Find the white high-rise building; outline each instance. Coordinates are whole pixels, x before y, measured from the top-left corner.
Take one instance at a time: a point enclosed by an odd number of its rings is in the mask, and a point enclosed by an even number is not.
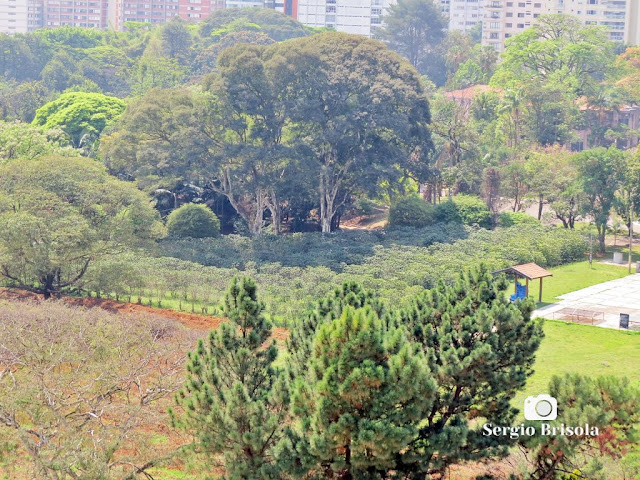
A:
[[[376,29],[382,25],[382,17],[396,0],[297,0],[296,4],[294,18],[306,25],[317,27],[330,27],[342,32],[357,34],[373,37]],[[440,5],[445,16],[449,15],[450,5],[459,0],[433,0]]]
[[[483,18],[483,6],[484,0],[450,0],[450,4],[448,6],[449,30],[467,31],[472,28],[477,24],[482,22]]]
[[[576,16],[586,25],[605,27],[610,40],[628,43],[636,45],[640,42],[640,9],[638,0],[491,0],[485,0],[483,11],[483,33],[482,44],[494,47],[498,51],[504,51],[504,43],[506,39],[521,32],[530,26],[541,14],[566,14]]]
[[[382,23],[382,16],[393,0],[298,0],[297,9],[297,19],[304,24],[316,27],[331,27],[339,31],[372,37],[375,31]]]
[[[6,33],[10,34],[30,32],[42,26],[43,16],[43,4],[41,0],[0,0],[0,33]]]

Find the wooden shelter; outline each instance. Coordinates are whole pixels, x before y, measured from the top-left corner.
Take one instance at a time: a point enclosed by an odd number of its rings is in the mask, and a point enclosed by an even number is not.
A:
[[[518,279],[523,277],[526,281],[525,291],[528,298],[529,294],[529,281],[538,279],[540,280],[539,299],[538,301],[541,302],[542,296],[543,278],[553,276],[553,274],[538,265],[534,263],[528,263],[510,267],[506,269],[495,272],[496,273],[514,274],[516,294],[517,295]]]

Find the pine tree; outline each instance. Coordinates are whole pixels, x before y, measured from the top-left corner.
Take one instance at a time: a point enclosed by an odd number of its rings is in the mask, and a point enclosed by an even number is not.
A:
[[[184,410],[184,415],[171,414],[175,424],[193,433],[199,442],[198,447],[210,458],[223,456],[224,478],[230,480],[260,479],[268,480],[281,478],[274,457],[274,448],[282,436],[289,403],[286,379],[273,365],[278,353],[274,343],[268,343],[272,327],[263,315],[264,305],[258,301],[256,283],[250,279],[234,280],[224,300],[224,311],[229,321],[210,333],[207,342],[199,341],[196,351],[189,353],[187,365],[188,378],[184,388],[176,395],[176,401]]]
[[[291,376],[294,380],[293,415],[304,428],[289,433],[288,447],[279,450],[287,459],[290,471],[298,476],[321,471],[329,478],[380,478],[423,479],[428,475],[442,476],[451,464],[465,460],[477,460],[506,454],[515,441],[508,438],[483,436],[479,428],[471,426],[478,416],[498,425],[510,425],[518,412],[509,403],[532,372],[536,352],[543,335],[540,321],[530,319],[533,302],[510,303],[506,295],[507,284],[503,277],[495,277],[482,266],[461,275],[455,286],[442,284],[416,297],[409,308],[394,312],[376,297],[355,284],[347,284],[319,304],[305,321],[293,329],[288,345]],[[407,416],[398,423],[414,438],[401,448],[394,437],[395,419],[387,440],[382,433],[374,438],[376,445],[385,445],[388,454],[376,453],[379,461],[368,464],[346,459],[346,445],[337,446],[329,441],[346,422],[357,420],[355,424],[349,424],[351,437],[360,433],[362,419],[388,422],[377,419],[379,404],[394,411],[386,402],[389,398],[383,383],[371,390],[373,397],[368,404],[344,406],[338,402],[351,388],[356,396],[364,382],[347,382],[350,372],[359,372],[372,363],[385,371],[384,363],[378,364],[379,345],[389,348],[401,336],[407,365],[417,361],[435,384],[434,392],[423,392],[424,399],[416,405],[426,408],[419,419]],[[376,325],[366,342],[356,335],[361,343],[352,343],[344,338],[350,331],[339,323]],[[402,379],[396,379],[393,395],[414,392]],[[377,320],[352,321],[354,306],[361,317],[361,306]],[[332,343],[334,363],[325,359]],[[327,409],[334,404],[344,407],[344,411]],[[334,370],[342,372],[342,377],[334,378]]]
[[[345,282],[324,298],[319,300],[307,315],[295,323],[291,328],[290,335],[287,341],[287,350],[290,356],[289,370],[293,377],[303,375],[307,370],[312,348],[314,335],[321,324],[332,321],[341,317],[345,307],[350,306],[356,308],[361,308],[367,306],[371,307],[381,319],[389,319],[385,305],[374,292],[363,289],[357,282]]]
[[[451,286],[441,283],[435,288],[415,298],[412,307],[401,312],[401,323],[409,328],[413,339],[421,345],[438,384],[437,395],[420,431],[419,439],[398,458],[398,470],[407,474],[443,475],[450,464],[465,460],[476,460],[505,454],[513,442],[501,437],[484,437],[478,427],[471,428],[469,423],[478,416],[496,425],[510,425],[519,412],[510,405],[511,400],[524,385],[532,370],[536,352],[543,337],[542,326],[539,321],[530,319],[534,304],[530,301],[512,304],[506,296],[507,285],[504,277],[494,277],[484,265],[460,275],[455,285]]]
[[[301,464],[308,469],[307,478],[386,479],[395,466],[396,456],[417,437],[419,424],[431,407],[435,389],[435,385],[423,354],[416,349],[416,345],[408,342],[403,329],[387,326],[370,307],[356,309],[347,305],[338,319],[320,324],[314,339],[307,375],[297,379],[292,392],[293,414],[300,419],[299,439],[297,449]]]
[[[598,435],[592,436],[581,433],[576,435],[561,434],[541,435],[521,438],[521,445],[532,453],[532,468],[527,478],[534,480],[565,478],[606,478],[623,478],[617,474],[608,470],[606,464],[617,463],[627,453],[635,450],[640,441],[640,388],[631,384],[627,378],[617,378],[612,376],[588,377],[577,374],[568,374],[562,377],[554,376],[549,384],[549,392],[558,402],[558,416],[556,420],[548,422],[552,427],[559,427],[560,423],[572,427],[583,427],[587,424],[598,429]],[[638,478],[628,472],[626,478]],[[610,458],[609,462],[604,462],[604,458]]]

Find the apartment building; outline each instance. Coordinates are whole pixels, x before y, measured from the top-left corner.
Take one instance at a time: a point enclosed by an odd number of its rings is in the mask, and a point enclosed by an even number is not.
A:
[[[640,43],[640,18],[638,0],[498,0],[485,0],[483,11],[483,45],[493,46],[499,52],[504,51],[504,43],[506,39],[521,32],[532,24],[540,15],[553,13],[566,14],[576,16],[586,25],[605,27],[610,40],[635,44]]]
[[[547,6],[545,0],[511,0],[507,1],[503,0],[488,0],[484,2],[483,15],[483,33],[482,44],[490,46],[501,52],[504,50],[504,44],[505,40],[529,27],[533,21],[541,15],[547,13]]]
[[[19,33],[26,33],[41,27],[43,18],[43,8],[42,1],[38,0],[0,0],[0,33],[14,34]]]
[[[122,30],[126,22],[141,22],[153,24],[165,23],[175,17],[179,17],[189,22],[198,23],[215,10],[225,8],[225,0],[110,0],[109,25],[112,29]]]
[[[486,0],[447,0],[448,4],[446,14],[449,19],[449,30],[467,31],[472,28],[477,24],[483,21],[483,6]]]
[[[285,0],[284,11],[276,6],[277,10],[292,16],[305,25],[316,27],[329,27],[334,28],[338,31],[371,37],[375,36],[375,30],[382,25],[382,18],[388,8],[397,0]],[[483,0],[434,0],[441,8],[444,15],[448,17],[454,3],[479,2]]]
[[[53,28],[57,27],[66,26],[92,28],[106,28],[108,25],[108,18],[109,4],[108,0],[43,0],[43,27]]]
[[[297,20],[307,25],[317,27],[331,27],[339,31],[372,37],[376,30],[382,23],[382,16],[384,12],[390,5],[390,0],[297,0]]]

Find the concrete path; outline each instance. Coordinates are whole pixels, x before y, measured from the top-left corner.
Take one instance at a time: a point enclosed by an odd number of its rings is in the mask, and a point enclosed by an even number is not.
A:
[[[565,309],[577,309],[595,312],[593,325],[611,328],[619,328],[620,313],[630,314],[630,322],[639,322],[638,327],[640,326],[640,274],[633,274],[626,277],[606,282],[562,295],[559,302],[538,309],[533,312],[533,316],[559,320],[564,318],[568,319],[564,313],[559,311]],[[591,323],[591,321],[584,321],[584,323]]]

